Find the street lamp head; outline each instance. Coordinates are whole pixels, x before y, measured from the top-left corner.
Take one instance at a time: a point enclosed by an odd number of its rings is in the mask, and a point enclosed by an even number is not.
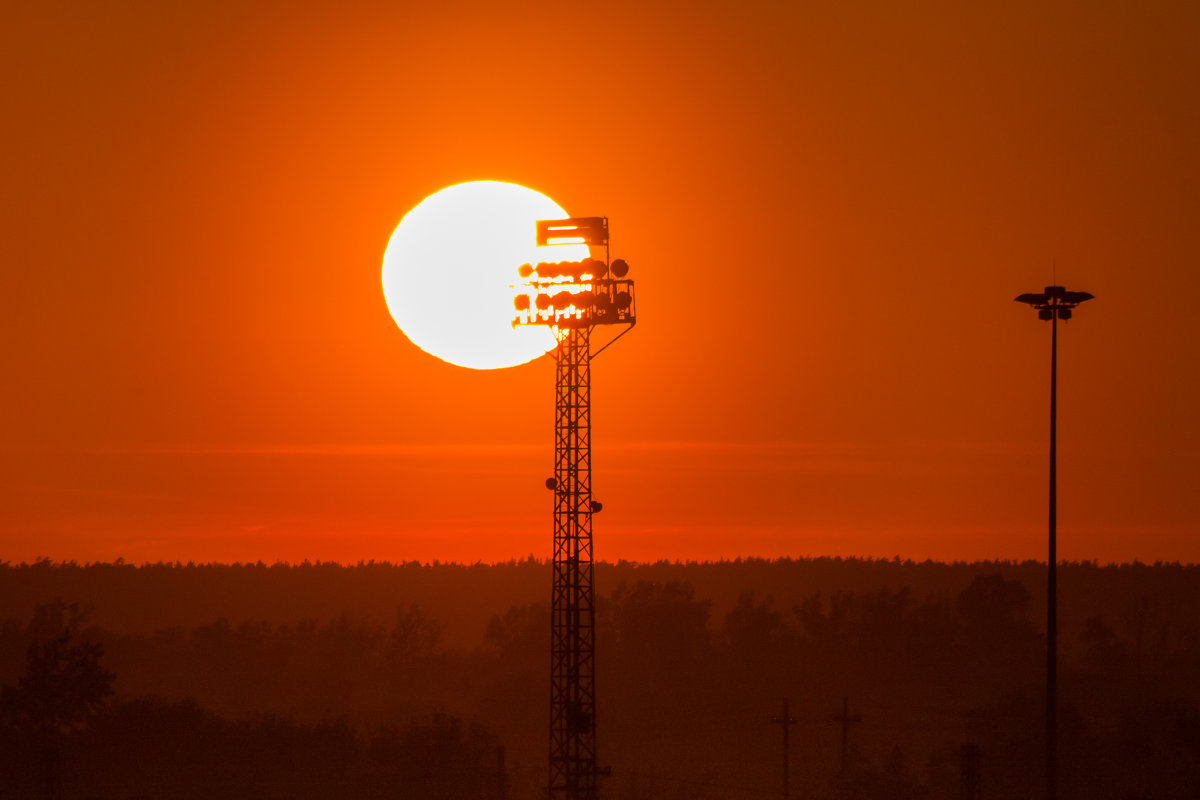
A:
[[[1028,304],[1038,311],[1039,320],[1048,321],[1054,319],[1070,320],[1072,314],[1072,310],[1081,303],[1094,298],[1092,294],[1085,292],[1068,291],[1063,286],[1047,286],[1042,293],[1025,293],[1017,296],[1014,301]]]

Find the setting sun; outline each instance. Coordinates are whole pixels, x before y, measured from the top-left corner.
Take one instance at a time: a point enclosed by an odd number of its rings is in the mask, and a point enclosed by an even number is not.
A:
[[[532,360],[556,345],[549,327],[512,327],[512,301],[519,264],[551,259],[535,243],[535,220],[567,217],[566,212],[545,195],[518,185],[487,180],[450,186],[426,198],[403,218],[390,239],[383,261],[383,290],[391,315],[409,339],[421,349],[452,364],[479,369],[510,367]],[[554,245],[554,260],[586,258],[586,245]]]

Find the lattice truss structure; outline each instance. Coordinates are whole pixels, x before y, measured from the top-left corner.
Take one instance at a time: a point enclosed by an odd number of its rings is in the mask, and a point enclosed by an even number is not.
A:
[[[593,560],[590,429],[590,332],[588,328],[569,329],[560,340],[556,372],[554,542],[552,601],[550,769],[550,797],[595,798],[596,792]]]
[[[611,264],[589,258],[582,261],[522,265],[518,273],[525,282],[516,287],[514,325],[549,325],[556,335],[555,468],[547,484],[554,496],[549,782],[548,793],[551,800],[596,800],[599,770],[596,751],[595,636],[592,519],[602,506],[592,498],[591,465],[591,358],[591,337],[595,326],[619,324],[626,327],[610,344],[630,329],[636,321],[632,281],[623,279],[629,267],[619,260]],[[607,248],[607,218],[579,218],[538,222],[538,245],[581,242]]]

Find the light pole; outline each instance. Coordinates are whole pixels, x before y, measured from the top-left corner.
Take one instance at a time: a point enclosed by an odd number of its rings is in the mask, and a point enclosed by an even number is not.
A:
[[[1047,642],[1045,732],[1046,800],[1055,800],[1057,771],[1057,728],[1056,724],[1057,692],[1057,644],[1056,525],[1057,509],[1056,486],[1057,320],[1070,320],[1074,307],[1094,297],[1091,293],[1066,291],[1063,286],[1046,286],[1043,293],[1025,293],[1016,297],[1015,301],[1029,304],[1038,311],[1038,319],[1052,322],[1051,359],[1048,544],[1047,603]]]
[[[595,676],[595,629],[593,574],[592,518],[603,506],[592,498],[591,463],[590,365],[592,358],[630,329],[636,322],[633,281],[626,279],[628,264],[620,259],[608,263],[608,218],[595,217],[537,221],[537,245],[578,243],[605,248],[605,260],[586,259],[576,262],[524,264],[517,270],[524,283],[515,287],[513,324],[549,326],[557,339],[556,358],[555,473],[545,484],[554,494],[554,541],[552,595],[550,738],[548,795],[551,800],[597,800],[597,779],[602,773],[596,757]],[[593,353],[590,345],[594,327],[621,325],[625,330]]]

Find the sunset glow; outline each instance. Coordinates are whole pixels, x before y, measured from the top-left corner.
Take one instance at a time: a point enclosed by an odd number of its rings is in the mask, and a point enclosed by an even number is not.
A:
[[[7,20],[6,232],[5,397],[0,430],[0,558],[10,560],[492,560],[550,555],[550,506],[543,484],[554,461],[552,331],[512,326],[519,263],[534,261],[535,219],[605,214],[612,222],[612,256],[627,259],[638,282],[639,326],[595,363],[597,554],[601,559],[698,559],[814,555],[955,559],[1046,559],[1049,330],[1013,297],[1057,283],[1097,296],[1058,331],[1058,553],[1065,560],[1200,562],[1200,379],[1196,210],[1200,8],[1054,4],[866,14],[848,4],[664,5],[568,6],[544,13],[491,2],[460,9],[369,1],[354,6],[297,4],[242,15],[208,4],[22,4]],[[580,60],[584,32],[605,42],[596,83],[560,83],[547,75]],[[583,247],[551,246],[545,260],[581,258]]]

